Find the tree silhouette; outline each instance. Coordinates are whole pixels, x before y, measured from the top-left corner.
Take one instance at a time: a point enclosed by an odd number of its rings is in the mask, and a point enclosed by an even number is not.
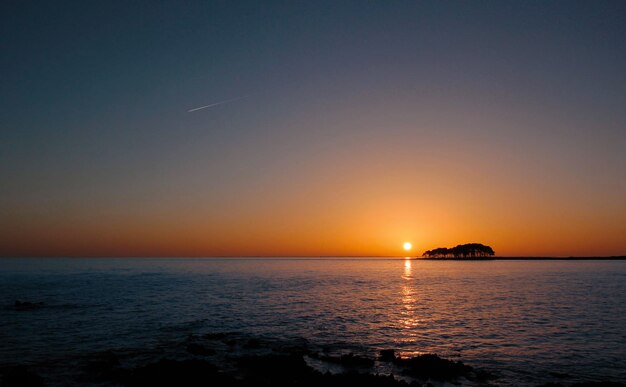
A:
[[[459,258],[472,258],[494,256],[495,254],[494,250],[489,246],[478,243],[467,243],[469,244],[458,245],[452,248],[437,248],[425,251],[422,256],[430,258],[446,258],[450,257]]]

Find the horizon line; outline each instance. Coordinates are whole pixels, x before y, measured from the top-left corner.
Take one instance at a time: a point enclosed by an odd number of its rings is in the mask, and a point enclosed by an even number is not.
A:
[[[531,260],[559,260],[576,259],[580,260],[591,259],[622,259],[626,260],[626,254],[622,255],[603,255],[565,256],[550,256],[546,255],[528,256],[522,255],[500,256],[473,258],[427,258],[422,256],[406,255],[0,255],[0,259],[35,258],[70,258],[74,259],[105,258],[121,259],[126,258],[177,258],[182,259],[189,258],[206,259],[219,258],[217,259],[230,258],[234,259],[241,258],[276,258],[280,259],[291,258],[340,258],[373,258],[392,259],[390,258],[404,259],[409,258],[414,259],[441,260],[500,260],[530,259]]]

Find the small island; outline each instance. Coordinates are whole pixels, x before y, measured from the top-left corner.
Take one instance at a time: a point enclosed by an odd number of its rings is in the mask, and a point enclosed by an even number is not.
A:
[[[425,251],[421,256],[427,259],[489,259],[495,255],[494,250],[489,246],[484,245],[480,243],[468,243],[449,248],[443,247]]]

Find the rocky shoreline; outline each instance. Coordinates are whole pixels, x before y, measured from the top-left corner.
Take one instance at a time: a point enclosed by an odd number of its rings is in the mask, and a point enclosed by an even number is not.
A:
[[[499,386],[498,376],[488,370],[478,369],[461,362],[442,358],[435,354],[421,354],[413,356],[402,356],[392,349],[381,350],[376,356],[370,357],[340,349],[316,348],[304,340],[288,343],[261,338],[251,338],[231,331],[231,333],[212,333],[199,336],[190,336],[181,342],[162,346],[149,350],[110,350],[63,361],[53,361],[43,364],[0,366],[0,386],[65,386],[69,385],[102,386],[222,386],[231,387],[266,386],[341,386],[348,385],[392,387],[409,386],[415,387],[460,385],[465,386]],[[551,382],[542,384],[541,387],[596,387],[603,386],[618,387],[626,384],[595,381],[590,383],[562,384]]]

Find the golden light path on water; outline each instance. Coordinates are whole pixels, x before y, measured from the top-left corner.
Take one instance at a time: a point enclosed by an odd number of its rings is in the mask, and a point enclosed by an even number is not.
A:
[[[416,312],[417,302],[415,283],[412,271],[412,262],[410,257],[405,257],[404,264],[404,271],[402,277],[403,281],[402,292],[402,302],[403,308],[401,315],[400,326],[406,329],[406,333],[400,341],[407,342],[412,342],[417,334],[416,333],[415,328],[422,324]]]

